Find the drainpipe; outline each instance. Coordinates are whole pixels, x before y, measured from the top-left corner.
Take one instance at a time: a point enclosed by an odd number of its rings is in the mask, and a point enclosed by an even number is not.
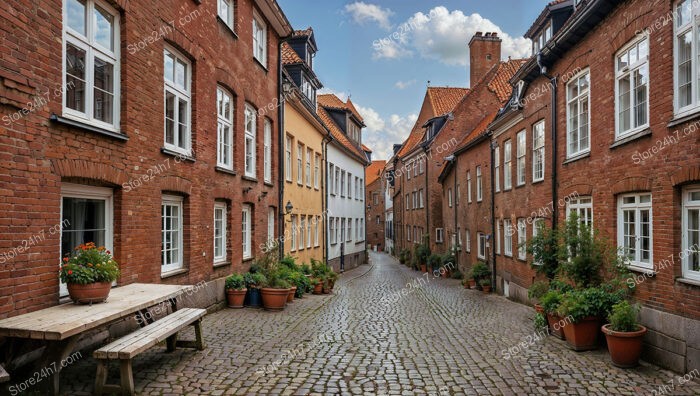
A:
[[[280,143],[278,146],[278,177],[279,183],[278,212],[279,256],[281,260],[284,256],[284,234],[285,226],[284,217],[285,219],[284,209],[285,205],[284,200],[285,175],[284,152],[281,145],[285,143],[284,128],[284,122],[285,116],[284,111],[285,101],[284,103],[283,80],[282,45],[288,38],[281,38],[278,48],[278,97],[279,101],[278,114],[278,130],[279,128],[278,138]]]
[[[553,208],[552,221],[552,228],[555,229],[558,227],[559,208],[558,207],[558,187],[557,182],[558,178],[557,161],[558,153],[557,142],[557,101],[558,95],[557,91],[558,85],[558,77],[549,75],[547,72],[547,68],[543,63],[542,54],[540,53],[537,57],[537,61],[541,75],[549,79],[552,86],[551,105],[551,121],[552,159],[552,204]]]
[[[429,196],[430,198],[429,189],[429,180],[428,173],[429,175],[428,157],[427,152],[424,147],[423,149],[426,155],[425,158],[425,187],[424,191],[425,197],[425,206],[424,208],[426,212],[426,228],[428,232],[428,246],[430,247],[431,234],[430,225],[430,213],[429,209],[430,207],[430,203]],[[444,228],[443,230],[443,244],[444,242]],[[422,242],[423,235],[421,236],[421,244]]]
[[[494,152],[497,147],[497,141],[492,140],[491,144],[490,159],[491,169],[490,173],[491,185],[490,197],[491,203],[491,208],[490,212],[491,220],[491,236],[492,234],[491,246],[492,276],[492,285],[496,285],[496,252],[494,247],[496,240],[496,234],[495,201],[495,176],[494,172],[495,168],[495,156]],[[488,131],[488,136],[492,137],[492,131]]]
[[[324,227],[323,257],[328,267],[328,240],[329,236],[328,227],[329,223],[328,198],[327,193],[328,173],[327,150],[327,145],[332,138],[329,131],[328,133],[322,140],[322,145],[323,157],[321,162],[323,169],[324,180],[321,181],[322,201],[323,219],[322,223]]]

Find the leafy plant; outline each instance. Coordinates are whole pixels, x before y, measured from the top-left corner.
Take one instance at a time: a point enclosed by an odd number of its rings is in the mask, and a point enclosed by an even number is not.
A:
[[[491,277],[491,272],[487,265],[483,262],[480,261],[472,267],[471,272],[472,278],[478,282],[482,279]]]
[[[542,331],[547,328],[548,324],[546,317],[543,314],[537,313],[534,318],[534,326],[536,331]]]
[[[550,280],[554,279],[559,271],[560,263],[560,236],[558,231],[546,226],[539,226],[538,233],[529,240],[526,245],[527,252],[533,256],[532,267],[537,273],[542,274]]]
[[[439,255],[435,254],[431,254],[427,259],[427,263],[428,267],[434,270],[438,270],[442,264],[442,257]]]
[[[612,312],[608,317],[611,329],[618,332],[633,332],[639,329],[637,318],[640,308],[636,305],[631,305],[627,300],[623,300],[612,306]]]
[[[558,290],[554,289],[550,289],[548,292],[543,295],[540,299],[540,303],[546,313],[551,314],[556,312],[561,302],[562,296],[562,292]]]
[[[491,280],[487,278],[486,278],[479,280],[479,284],[483,287],[490,287],[491,285]]]
[[[606,244],[591,227],[581,222],[576,214],[572,213],[566,224],[565,230],[563,232],[563,242],[561,246],[560,253],[561,270],[581,288],[594,287],[600,285],[602,279],[601,268],[605,258]]]
[[[300,266],[300,271],[305,275],[310,275],[312,274],[312,270],[310,266],[307,264],[305,263]]]
[[[532,284],[528,290],[528,297],[529,299],[537,301],[549,291],[549,283],[542,281],[537,281]]]
[[[247,288],[255,289],[259,288],[267,282],[266,276],[259,272],[253,273],[249,272],[243,275],[244,281]]]
[[[454,269],[452,273],[452,279],[463,279],[463,275],[461,271],[458,269]]]
[[[581,290],[574,290],[563,295],[559,306],[556,311],[559,316],[564,317],[571,317],[572,321],[576,323],[587,317],[596,317],[605,318],[610,314],[612,307],[620,301],[619,295],[607,293],[603,288],[588,288]]]
[[[226,278],[225,283],[225,290],[235,290],[237,291],[245,289],[246,285],[243,275],[238,274],[234,274]]]
[[[261,285],[265,288],[280,289],[290,289],[291,285],[287,278],[286,274],[282,271],[277,270],[269,272],[266,279],[266,281]]]
[[[294,257],[290,255],[286,255],[280,262],[281,265],[288,268],[292,270],[299,270],[299,267],[296,263],[296,259]]]
[[[94,283],[114,282],[118,279],[120,272],[117,262],[113,258],[110,252],[103,247],[98,247],[92,242],[76,246],[72,255],[64,258],[63,263],[60,268],[60,278],[62,282],[69,284],[77,284],[84,285]]]
[[[415,249],[415,256],[417,257],[419,264],[427,264],[427,261],[432,252],[431,251],[428,240],[426,235],[423,239],[422,243],[418,244]]]

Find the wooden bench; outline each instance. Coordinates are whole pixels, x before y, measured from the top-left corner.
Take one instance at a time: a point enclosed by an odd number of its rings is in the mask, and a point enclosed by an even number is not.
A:
[[[200,351],[204,349],[201,326],[202,317],[206,314],[206,310],[200,309],[185,308],[177,311],[97,350],[92,354],[98,363],[95,384],[95,395],[101,395],[105,392],[109,393],[113,392],[130,395],[134,395],[134,385],[132,367],[132,358],[163,341],[167,341],[167,349],[170,353],[178,347],[195,348]],[[110,360],[120,360],[120,368],[121,385],[110,385],[106,384]],[[194,326],[196,337],[195,341],[177,340],[178,332],[190,325]]]
[[[8,382],[10,380],[10,376],[4,368],[0,365],[0,383]]]

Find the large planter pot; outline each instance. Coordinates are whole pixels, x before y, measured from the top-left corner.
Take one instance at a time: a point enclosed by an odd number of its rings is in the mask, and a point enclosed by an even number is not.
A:
[[[296,292],[297,288],[296,286],[289,289],[289,291],[287,301],[288,303],[293,302]]]
[[[262,305],[265,310],[274,311],[280,311],[284,309],[286,305],[289,294],[289,289],[284,289],[262,288],[260,291],[262,299]]]
[[[633,332],[617,332],[610,329],[609,325],[603,325],[602,330],[606,337],[608,347],[613,365],[622,368],[632,368],[638,365],[642,350],[642,341],[644,336],[647,332],[647,328],[643,326],[639,325],[640,330]]]
[[[482,292],[485,294],[489,294],[491,291],[491,287],[490,285],[488,286],[482,286]]]
[[[552,335],[564,341],[566,338],[561,324],[562,318],[555,314],[549,313],[546,314],[548,325]]]
[[[229,308],[239,309],[244,307],[245,297],[246,297],[247,289],[243,289],[241,290],[226,290],[227,304]]]
[[[245,298],[244,305],[251,308],[258,308],[262,307],[262,301],[260,291],[261,290],[256,288],[252,288],[247,291]]]
[[[322,294],[323,290],[323,284],[321,283],[317,283],[319,284],[314,285],[313,293],[314,295],[318,295]]]
[[[572,349],[576,351],[584,351],[597,349],[598,345],[598,337],[601,324],[601,319],[597,317],[587,317],[576,323],[566,323],[563,327],[564,334],[568,345]]]
[[[102,282],[100,283],[93,283],[84,285],[76,284],[68,284],[67,286],[70,298],[77,304],[85,304],[102,303],[107,299],[111,289],[111,282]]]
[[[420,267],[421,272],[426,273],[428,272],[427,267],[427,265],[425,264],[421,264]]]
[[[539,304],[534,304],[534,308],[538,314],[540,314],[545,315],[544,310],[544,308]]]
[[[469,279],[468,281],[469,289],[475,289],[476,287],[476,281],[473,279]]]

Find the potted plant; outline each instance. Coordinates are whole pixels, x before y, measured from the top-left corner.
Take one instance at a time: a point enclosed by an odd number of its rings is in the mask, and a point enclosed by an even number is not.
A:
[[[640,307],[631,305],[625,299],[613,306],[612,311],[608,318],[610,323],[603,326],[602,330],[605,335],[612,362],[615,366],[623,368],[629,368],[637,366],[642,352],[642,341],[644,336],[647,332],[647,328],[637,323],[637,318]]]
[[[262,273],[258,272],[253,273],[249,272],[244,275],[244,280],[247,291],[244,302],[244,306],[254,308],[258,308],[262,307],[262,300],[260,292],[261,286],[267,282],[266,277]]]
[[[247,291],[245,281],[243,276],[239,274],[234,274],[226,278],[225,283],[225,288],[228,306],[228,307],[232,308],[239,309],[244,307],[244,302]]]
[[[426,273],[428,272],[428,259],[431,255],[431,251],[426,238],[424,238],[422,243],[416,246],[416,255],[421,272]]]
[[[476,280],[474,276],[473,267],[467,272],[467,276],[465,279],[465,288],[474,289],[476,288]]]
[[[472,267],[472,275],[476,283],[481,286],[481,281],[484,279],[488,279],[490,283],[491,272],[487,265],[483,262],[480,261]]]
[[[443,270],[442,274],[441,272],[442,277],[447,279],[453,277],[453,269],[456,264],[456,258],[454,252],[449,252],[441,258],[441,263]]]
[[[439,272],[440,267],[442,264],[442,257],[436,254],[432,254],[428,256],[427,260],[427,264],[430,271],[434,271],[432,273]]]
[[[537,313],[544,314],[544,309],[539,302],[540,298],[546,294],[549,289],[549,283],[542,281],[537,281],[532,284],[528,290],[528,298],[534,302],[534,307]]]
[[[323,280],[319,278],[312,278],[311,280],[311,284],[313,287],[313,293],[314,295],[318,295],[322,294],[323,288]]]
[[[552,334],[559,339],[565,340],[565,336],[561,325],[562,321],[557,312],[560,302],[561,304],[562,292],[556,289],[551,289],[541,297],[540,301],[550,329]]]
[[[526,244],[526,250],[528,254],[532,255],[531,267],[539,274],[543,275],[551,282],[559,272],[562,251],[561,244],[561,236],[558,231],[539,223],[537,234],[532,237]]]
[[[598,287],[579,290],[574,290],[563,295],[557,311],[560,317],[566,318],[563,328],[567,343],[574,351],[582,351],[596,349],[598,345],[598,338],[602,320],[609,315],[614,305],[620,301],[620,295]]]
[[[277,271],[271,271],[267,277],[266,281],[260,290],[263,308],[270,311],[280,311],[285,308],[290,292],[290,283]]]
[[[106,301],[110,292],[112,283],[118,279],[120,273],[118,265],[109,251],[102,247],[98,247],[92,242],[76,246],[72,255],[64,258],[60,270],[60,278],[67,286],[70,297],[76,304],[85,304],[100,303]]]
[[[487,278],[482,278],[479,283],[481,287],[484,294],[487,294],[491,292],[491,280]]]
[[[537,333],[545,332],[549,332],[548,322],[545,315],[541,313],[537,313],[535,316],[534,320],[534,324],[535,330]]]

